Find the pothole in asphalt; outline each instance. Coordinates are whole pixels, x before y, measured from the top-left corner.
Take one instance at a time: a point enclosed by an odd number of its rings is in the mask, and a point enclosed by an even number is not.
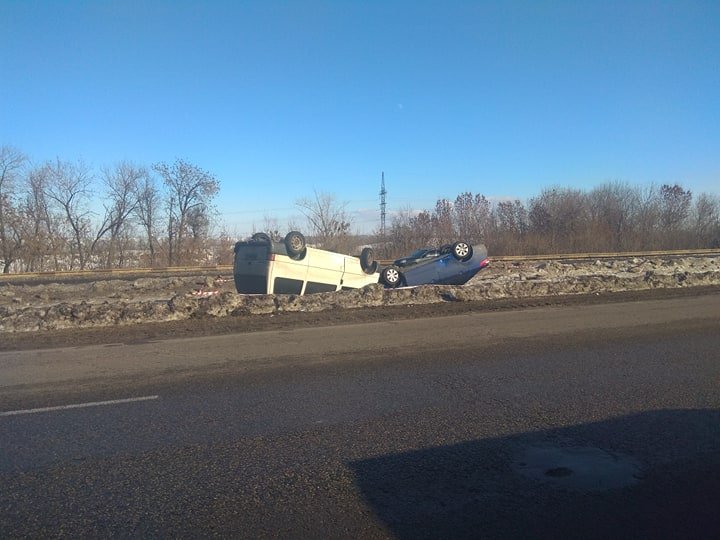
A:
[[[513,470],[525,476],[563,488],[582,491],[594,491],[619,488],[637,484],[642,477],[640,465],[631,457],[616,453],[611,453],[601,449],[592,447],[561,447],[538,446],[526,448],[518,455],[513,464]]]

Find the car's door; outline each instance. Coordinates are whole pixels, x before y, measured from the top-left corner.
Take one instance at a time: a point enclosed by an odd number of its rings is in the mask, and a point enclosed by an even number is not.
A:
[[[441,259],[435,259],[427,261],[421,262],[415,265],[400,269],[403,274],[405,283],[408,286],[427,284],[434,284],[438,282],[439,276],[439,264],[441,264]]]
[[[456,285],[465,283],[468,278],[464,275],[471,270],[471,265],[467,262],[458,261],[453,255],[446,255],[438,266],[438,283],[446,285]]]

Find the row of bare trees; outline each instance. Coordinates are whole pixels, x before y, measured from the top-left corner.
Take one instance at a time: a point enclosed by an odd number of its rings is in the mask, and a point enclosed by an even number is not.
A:
[[[447,244],[458,239],[486,243],[492,254],[544,254],[576,252],[611,252],[706,248],[720,248],[720,197],[704,193],[694,198],[691,192],[678,184],[640,187],[621,182],[608,182],[588,191],[559,187],[544,189],[526,202],[511,200],[492,202],[482,194],[462,193],[453,200],[439,199],[433,209],[420,211],[405,209],[396,213],[385,236],[376,233],[373,238],[359,238],[351,233],[352,221],[343,204],[332,194],[315,192],[313,197],[300,199],[295,203],[306,219],[306,231],[317,245],[333,251],[356,252],[359,243],[373,242],[380,258],[391,258],[408,253],[419,247]],[[267,229],[280,238],[276,227]]]
[[[142,266],[230,263],[232,239],[212,236],[213,201],[221,186],[215,176],[184,160],[156,164],[148,168],[124,161],[95,173],[82,162],[50,161],[33,166],[21,152],[5,145],[0,148],[0,267],[2,272],[47,271]],[[695,197],[680,184],[640,187],[621,182],[609,182],[588,191],[558,187],[545,189],[527,201],[511,200],[492,202],[482,194],[462,193],[453,200],[439,199],[433,209],[420,211],[405,209],[396,214],[384,238],[375,237],[379,257],[389,258],[408,253],[418,247],[444,244],[459,239],[486,243],[492,255],[576,252],[605,252],[720,247],[720,196],[703,193]],[[300,199],[295,204],[306,219],[306,232],[318,246],[348,253],[371,239],[358,239],[351,233],[352,219],[333,194],[314,192],[313,197]],[[282,237],[275,218],[266,217],[266,232]]]
[[[482,194],[461,193],[454,201],[439,199],[434,209],[417,212],[407,210],[399,212],[388,231],[383,255],[390,257],[407,252],[419,246],[444,244],[460,238],[475,242],[485,242],[493,254],[528,254],[574,252],[609,252],[720,247],[720,197],[704,193],[694,198],[690,191],[677,184],[645,187],[637,187],[621,182],[609,182],[589,191],[567,188],[546,188],[526,203],[516,200],[492,203]]]
[[[112,167],[104,168],[98,175],[82,162],[71,162],[58,159],[33,166],[21,151],[4,145],[0,150],[0,267],[3,273],[14,271],[51,271],[96,268],[124,267],[132,260],[133,265],[180,264],[197,264],[206,260],[214,198],[221,188],[218,180],[211,174],[181,159],[171,164],[157,163],[151,169],[128,162],[121,162]]]

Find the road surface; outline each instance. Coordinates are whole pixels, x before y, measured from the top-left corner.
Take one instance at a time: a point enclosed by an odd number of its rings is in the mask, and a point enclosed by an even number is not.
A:
[[[717,538],[720,531],[720,294],[624,303],[556,307],[218,336],[0,352],[0,537],[108,537],[461,538],[597,537]]]

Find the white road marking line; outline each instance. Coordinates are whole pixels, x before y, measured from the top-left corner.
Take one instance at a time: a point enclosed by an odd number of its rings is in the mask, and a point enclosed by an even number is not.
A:
[[[144,401],[159,399],[159,395],[154,395],[152,396],[147,396],[112,400],[95,402],[90,402],[49,407],[10,411],[4,412],[0,412],[0,417],[18,415],[31,414],[80,408],[119,404]]]

